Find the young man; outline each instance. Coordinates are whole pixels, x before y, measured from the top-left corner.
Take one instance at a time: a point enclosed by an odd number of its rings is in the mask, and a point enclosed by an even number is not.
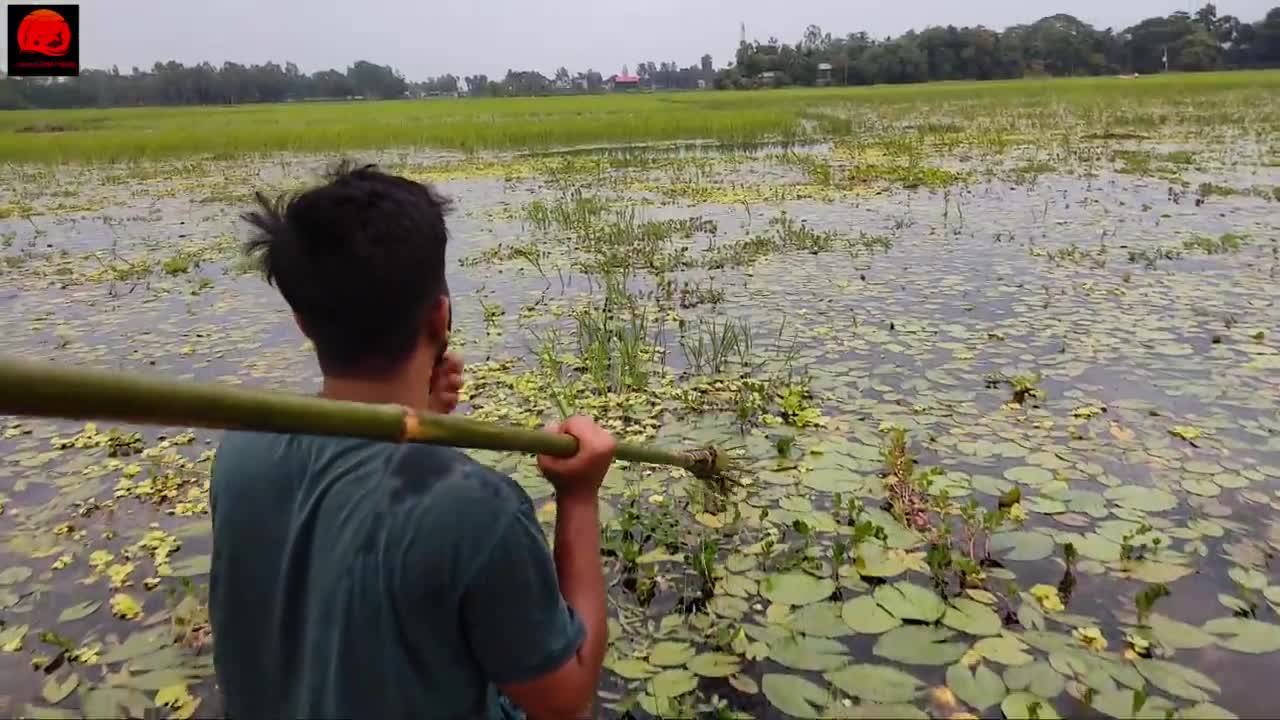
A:
[[[588,419],[574,417],[556,429],[578,439],[579,451],[572,459],[538,458],[539,468],[554,486],[557,512],[553,559],[527,494],[512,480],[451,449],[330,437],[227,432],[215,460],[212,481],[213,531],[211,610],[218,680],[231,718],[512,718],[577,718],[590,714],[606,643],[605,591],[599,555],[598,488],[613,458],[614,439]],[[447,202],[427,186],[365,167],[343,166],[324,184],[287,201],[259,199],[262,208],[245,217],[258,231],[249,246],[313,343],[324,378],[321,396],[349,401],[398,404],[447,414],[457,406],[463,365],[446,350],[451,316],[445,276]]]

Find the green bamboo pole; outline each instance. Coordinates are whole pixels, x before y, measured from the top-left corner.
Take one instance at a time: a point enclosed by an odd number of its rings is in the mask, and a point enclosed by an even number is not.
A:
[[[399,405],[359,403],[229,385],[167,379],[139,373],[88,369],[0,356],[0,414],[161,425],[355,437],[392,442],[413,442],[462,448],[510,451],[568,457],[576,453],[577,443],[572,436],[478,421],[468,418],[415,411]],[[724,456],[713,448],[677,451],[630,443],[619,443],[615,457],[626,461],[680,467],[706,478],[724,471]]]

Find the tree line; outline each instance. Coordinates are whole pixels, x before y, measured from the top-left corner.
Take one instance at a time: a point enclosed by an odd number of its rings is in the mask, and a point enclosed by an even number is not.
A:
[[[997,31],[983,27],[934,26],[881,40],[862,32],[836,37],[811,24],[796,44],[776,40],[743,42],[726,68],[716,69],[709,53],[697,64],[681,67],[675,62],[642,61],[634,66],[639,88],[649,90],[726,89],[792,85],[858,85],[971,79],[981,80],[1043,75],[1059,76],[1280,67],[1280,7],[1272,8],[1263,19],[1251,22],[1219,13],[1211,2],[1193,14],[1183,11],[1147,19],[1124,30],[1098,29],[1070,15],[1060,14]],[[375,99],[445,95],[498,96],[592,93],[609,90],[611,77],[593,69],[574,73],[560,66],[550,78],[534,70],[509,69],[503,77],[444,75],[410,83],[397,69],[361,59],[343,71],[331,69],[305,74],[294,63],[258,65],[158,62],[149,70],[84,69],[79,77],[62,79],[0,78],[0,109],[244,103],[356,98]],[[620,75],[633,76],[626,65]]]
[[[1018,78],[1030,75],[1064,76],[1195,71],[1280,66],[1280,7],[1272,8],[1261,21],[1245,22],[1231,15],[1220,15],[1212,2],[1193,14],[1184,11],[1146,19],[1124,30],[1098,29],[1068,14],[1052,15],[1029,25],[1012,26],[1000,32],[982,27],[934,26],[880,41],[860,32],[837,38],[811,24],[796,44],[781,43],[776,39],[739,44],[734,64],[717,75],[717,88],[744,88],[765,85],[848,85]]]

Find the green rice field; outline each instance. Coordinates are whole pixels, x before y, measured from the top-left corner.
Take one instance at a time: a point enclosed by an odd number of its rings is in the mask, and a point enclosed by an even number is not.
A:
[[[1280,72],[1229,73],[834,89],[0,113],[0,331],[7,353],[70,364],[302,392],[316,388],[320,371],[282,300],[239,254],[253,192],[301,189],[336,159],[352,156],[436,185],[455,201],[450,256],[456,347],[468,364],[462,414],[535,428],[566,413],[589,413],[624,439],[729,449],[736,471],[712,483],[676,470],[617,464],[602,489],[602,557],[610,590],[610,643],[599,701],[607,717],[823,718],[1268,718],[1280,701],[1280,567],[1280,99]],[[208,491],[217,433],[181,427],[123,427],[0,417],[0,715],[23,718],[219,716],[206,603],[210,545]],[[474,451],[528,489],[550,534],[555,505],[531,458]]]

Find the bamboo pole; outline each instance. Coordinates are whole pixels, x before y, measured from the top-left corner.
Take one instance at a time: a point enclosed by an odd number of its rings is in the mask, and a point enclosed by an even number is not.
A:
[[[137,373],[72,367],[0,356],[0,414],[121,422],[140,424],[356,437],[391,442],[412,442],[461,448],[511,451],[570,458],[577,450],[577,442],[572,436],[412,410],[401,405],[360,403],[229,385],[168,379]],[[683,468],[703,478],[724,472],[725,457],[713,447],[678,451],[630,443],[618,443],[616,459]]]

